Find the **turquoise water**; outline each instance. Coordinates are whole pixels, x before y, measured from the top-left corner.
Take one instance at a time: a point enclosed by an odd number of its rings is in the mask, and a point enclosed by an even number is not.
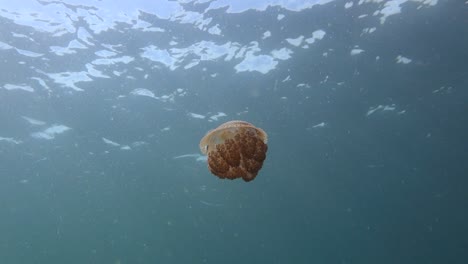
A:
[[[468,248],[467,180],[468,68],[468,2],[460,0],[323,1],[132,1],[125,4],[108,1],[0,1],[0,210],[0,263],[12,264],[45,263],[319,263],[466,263]],[[206,132],[230,120],[248,120],[268,133],[268,153],[262,170],[253,182],[221,180],[210,173],[197,145]]]

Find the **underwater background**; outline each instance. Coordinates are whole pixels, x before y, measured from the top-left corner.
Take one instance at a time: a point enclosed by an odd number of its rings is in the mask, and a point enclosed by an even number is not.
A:
[[[0,264],[49,263],[340,263],[468,263],[468,0],[300,0],[238,1],[216,0],[142,1],[42,0],[0,1]],[[265,130],[269,137],[267,158],[257,178],[251,182],[222,180],[211,174],[197,144],[206,132],[229,120],[245,120]]]

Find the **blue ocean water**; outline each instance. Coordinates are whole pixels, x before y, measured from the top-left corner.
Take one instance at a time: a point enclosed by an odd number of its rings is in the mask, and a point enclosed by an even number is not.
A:
[[[0,264],[108,263],[113,264],[156,263],[467,263],[468,255],[468,139],[468,2],[464,0],[305,0],[289,1],[271,0],[241,1],[216,0],[142,1],[40,0],[0,1]],[[247,183],[241,180],[221,180],[211,174],[197,144],[206,132],[229,120],[245,120],[265,130],[269,137],[267,158],[257,178]]]

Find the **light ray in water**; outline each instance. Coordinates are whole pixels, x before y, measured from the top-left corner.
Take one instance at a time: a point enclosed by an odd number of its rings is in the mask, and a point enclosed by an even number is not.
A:
[[[208,206],[215,207],[219,207],[224,206],[224,204],[214,203],[207,202],[203,200],[200,200],[201,203]]]

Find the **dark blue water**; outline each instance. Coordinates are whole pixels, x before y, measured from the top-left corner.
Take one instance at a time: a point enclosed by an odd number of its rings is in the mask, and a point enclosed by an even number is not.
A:
[[[468,139],[468,3],[462,0],[330,1],[213,1],[134,1],[124,4],[107,1],[0,1],[0,263],[16,264],[39,263],[320,263],[468,263]],[[227,121],[241,119],[252,123],[268,132],[268,154],[262,170],[253,182],[223,180],[211,175],[197,145],[206,132]]]

